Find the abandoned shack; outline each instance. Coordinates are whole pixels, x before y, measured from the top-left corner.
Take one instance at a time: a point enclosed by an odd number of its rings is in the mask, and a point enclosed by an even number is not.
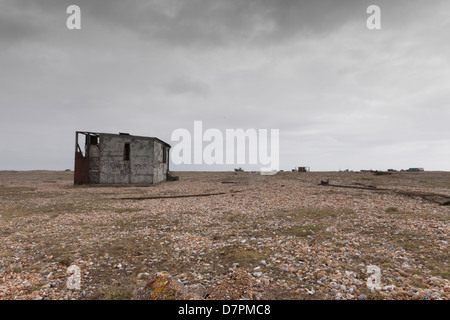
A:
[[[114,134],[77,131],[75,141],[75,161],[74,184],[155,184],[166,180],[169,169],[169,151],[171,146],[158,138],[135,136],[125,133]],[[84,148],[82,149],[79,144],[79,137],[85,135]]]

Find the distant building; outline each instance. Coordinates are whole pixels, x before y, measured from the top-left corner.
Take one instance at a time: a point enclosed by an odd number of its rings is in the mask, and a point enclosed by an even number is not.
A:
[[[424,168],[410,168],[406,171],[411,172],[423,172],[424,170]]]
[[[87,132],[76,131],[75,147],[75,161],[74,184],[155,184],[166,180],[169,169],[169,151],[171,146],[158,138],[150,137],[133,136],[125,133],[114,134]],[[80,148],[79,141],[79,135],[85,136],[84,147]]]

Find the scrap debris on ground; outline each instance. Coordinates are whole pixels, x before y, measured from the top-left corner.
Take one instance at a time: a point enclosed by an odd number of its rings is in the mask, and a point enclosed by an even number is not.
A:
[[[448,238],[450,207],[445,203],[450,195],[450,172],[399,173],[378,176],[370,173],[342,172],[287,172],[269,176],[243,172],[176,172],[179,179],[154,186],[73,186],[73,173],[40,171],[23,172],[3,171],[0,175],[0,299],[355,299],[421,299],[446,300],[450,299]],[[79,289],[69,289],[67,268],[73,265],[79,268],[82,283]],[[368,266],[380,267],[379,288],[371,290],[367,285],[369,277]],[[358,186],[362,188],[333,188],[317,184],[321,181],[331,181],[337,185]]]

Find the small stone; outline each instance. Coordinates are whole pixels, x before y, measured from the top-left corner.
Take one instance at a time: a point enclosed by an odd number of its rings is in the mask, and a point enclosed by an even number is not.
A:
[[[139,273],[137,277],[137,280],[141,280],[145,278],[146,276],[146,274],[144,273]]]
[[[146,282],[145,280],[138,280],[137,279],[136,284],[138,287],[141,287],[145,286]]]
[[[438,299],[442,298],[441,297],[441,294],[437,292],[436,291],[433,295],[433,297],[437,298]]]
[[[262,276],[263,273],[261,272],[254,272],[253,275],[254,277],[258,277],[258,278]]]
[[[311,288],[311,290],[306,289],[307,293],[310,295],[314,295],[315,293],[315,292],[314,288]]]
[[[385,291],[389,292],[395,289],[395,285],[388,285],[390,286],[386,286],[381,289],[384,291]]]
[[[405,271],[400,269],[399,271],[398,269],[398,273],[402,276],[405,277],[409,277],[410,275],[406,272]]]
[[[193,298],[200,299],[198,298],[202,299],[207,296],[207,291],[206,287],[201,284],[192,284],[194,285],[186,286],[184,289],[184,294]]]
[[[367,296],[364,294],[362,294],[358,296],[357,299],[360,300],[367,300]]]

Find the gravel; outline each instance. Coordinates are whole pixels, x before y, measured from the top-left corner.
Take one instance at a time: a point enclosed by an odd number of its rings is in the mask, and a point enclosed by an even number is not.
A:
[[[72,186],[73,172],[0,172],[0,228],[2,235],[0,246],[0,299],[128,299],[145,281],[145,275],[166,271],[185,285],[202,285],[211,293],[210,297],[220,299],[242,296],[233,290],[233,279],[240,279],[244,298],[261,299],[425,299],[448,300],[450,296],[448,256],[449,207],[419,198],[404,196],[388,190],[417,191],[450,195],[450,173],[396,174],[390,176],[376,177],[369,173],[285,173],[265,177],[254,173],[177,173],[181,180],[148,187]],[[328,178],[338,184],[364,183],[389,189],[383,192],[318,186],[319,182]],[[367,287],[367,268],[370,264],[380,267],[382,290],[370,291]],[[71,264],[79,267],[81,280],[81,290],[67,290],[68,269]],[[137,200],[120,200],[125,198],[207,193],[225,193],[207,197],[174,198]],[[231,276],[239,269],[240,277]],[[226,185],[221,181],[234,181]]]

